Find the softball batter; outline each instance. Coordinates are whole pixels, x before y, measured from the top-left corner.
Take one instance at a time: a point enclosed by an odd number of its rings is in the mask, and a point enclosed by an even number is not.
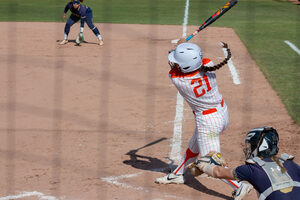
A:
[[[70,31],[71,26],[80,20],[81,20],[80,31],[81,36],[84,30],[84,22],[86,22],[88,26],[93,32],[95,34],[99,41],[98,45],[102,45],[104,44],[103,39],[97,27],[95,26],[94,25],[92,21],[93,17],[92,9],[90,7],[80,4],[80,0],[73,0],[67,4],[64,10],[64,13],[62,17],[63,21],[65,20],[66,14],[69,10],[71,11],[71,15],[66,23],[64,31],[64,40],[59,44],[63,45],[68,43],[68,35]]]
[[[228,57],[221,63],[215,66],[210,59],[206,58],[202,59],[202,53],[201,49],[198,45],[191,43],[182,43],[169,53],[168,57],[171,68],[169,76],[175,86],[194,112],[195,117],[196,127],[193,135],[189,142],[188,148],[181,162],[175,170],[163,177],[157,178],[155,182],[161,184],[168,184],[173,183],[180,184],[184,183],[184,176],[185,167],[190,163],[195,161],[199,153],[202,157],[212,151],[220,152],[220,141],[219,136],[227,127],[229,122],[229,118],[227,106],[223,98],[218,89],[215,70],[218,69],[227,63],[231,55],[230,50],[228,48]],[[223,180],[237,190],[242,183],[231,181]],[[228,47],[225,43],[223,47]]]

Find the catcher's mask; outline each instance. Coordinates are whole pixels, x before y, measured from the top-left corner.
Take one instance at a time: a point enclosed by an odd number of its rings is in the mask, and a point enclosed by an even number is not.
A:
[[[177,46],[175,50],[171,51],[168,56],[169,62],[169,63],[172,68],[177,66],[180,70],[181,72],[186,73],[192,72],[200,68],[202,64],[202,53],[201,49],[198,45],[191,43],[182,43]]]
[[[279,149],[278,146],[279,137],[277,132],[274,128],[270,127],[258,127],[260,128],[255,128],[251,130],[251,131],[247,133],[245,141],[245,146],[244,151],[246,160],[247,159],[252,158],[257,156],[260,157],[265,158],[270,157],[277,154]]]

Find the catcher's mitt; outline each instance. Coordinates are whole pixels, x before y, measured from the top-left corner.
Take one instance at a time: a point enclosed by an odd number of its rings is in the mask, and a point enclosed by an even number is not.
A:
[[[198,160],[193,163],[192,163],[189,165],[188,166],[192,175],[196,177],[197,176],[201,175],[203,172],[203,168],[208,165],[216,166],[227,166],[225,159],[224,159],[220,153],[214,151],[210,151],[206,156],[202,157]]]
[[[209,156],[210,158],[211,163],[219,166],[227,166],[227,164],[225,160],[222,156],[221,153],[213,151],[209,152],[206,156]]]

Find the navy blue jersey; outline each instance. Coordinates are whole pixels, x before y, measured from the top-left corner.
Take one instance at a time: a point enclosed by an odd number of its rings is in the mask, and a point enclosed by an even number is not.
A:
[[[235,173],[236,173],[238,179],[242,181],[248,181],[260,194],[270,187],[271,183],[267,175],[262,168],[257,163],[253,164],[251,164],[247,163],[247,164],[240,166],[235,169]],[[267,200],[295,200],[300,198],[300,187],[294,187],[292,191],[288,193],[283,193],[280,191],[276,191],[270,194],[266,199]],[[297,181],[300,182],[300,166],[295,163],[291,160],[286,160],[283,165],[287,170],[288,173],[293,180],[293,181]],[[262,159],[266,162],[271,162],[272,160],[268,158],[266,159]]]
[[[71,2],[69,2],[66,6],[64,10],[64,13],[67,13],[69,9],[70,10],[72,14],[71,15],[75,16],[81,19],[81,27],[85,26],[84,25],[84,21],[86,20],[87,13],[92,12],[92,11],[88,6],[80,4],[79,5],[78,9],[76,9],[73,7],[73,3]]]

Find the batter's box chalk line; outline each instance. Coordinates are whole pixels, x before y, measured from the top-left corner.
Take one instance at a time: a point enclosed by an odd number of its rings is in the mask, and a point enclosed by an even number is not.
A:
[[[227,63],[232,76],[233,82],[235,85],[240,85],[241,83],[239,76],[239,74],[234,64],[233,63],[233,62],[231,58],[227,61],[229,62]],[[223,52],[225,57],[227,57],[227,50],[226,48],[222,48]]]
[[[142,187],[136,187],[129,184],[125,183],[122,180],[136,177],[142,174],[144,172],[138,172],[140,173],[128,174],[118,176],[102,177],[101,180],[105,182],[119,186],[124,188],[136,190],[141,191],[148,192],[150,191]],[[165,170],[165,168],[159,168],[155,169],[152,169],[152,171],[161,172]]]
[[[123,183],[118,180],[120,180],[136,177],[141,174],[142,174],[142,172],[138,172],[140,173],[129,174],[117,176],[105,177],[101,178],[101,180],[107,182],[124,188],[138,190],[142,190],[146,192],[150,192],[148,191],[142,187],[137,187],[124,183]]]
[[[132,178],[136,177],[142,174],[144,172],[138,172],[140,173],[129,174],[117,176],[103,177],[100,179],[105,182],[106,182],[128,189],[132,189],[145,192],[147,193],[150,192],[150,191],[142,187],[135,187],[131,185],[121,182],[121,180]],[[166,200],[165,198],[169,199],[186,200],[186,197],[181,197],[177,195],[165,194],[160,194],[164,197],[160,198],[155,198],[151,200]],[[157,168],[155,169],[151,169],[154,171],[159,171],[161,172],[166,170],[166,168]],[[154,180],[153,181],[154,183]]]
[[[40,192],[34,191],[32,192],[24,192],[18,195],[13,195],[4,197],[0,197],[0,200],[10,200],[19,199],[27,197],[36,196],[41,200],[59,200],[59,199],[53,196],[48,196]]]

